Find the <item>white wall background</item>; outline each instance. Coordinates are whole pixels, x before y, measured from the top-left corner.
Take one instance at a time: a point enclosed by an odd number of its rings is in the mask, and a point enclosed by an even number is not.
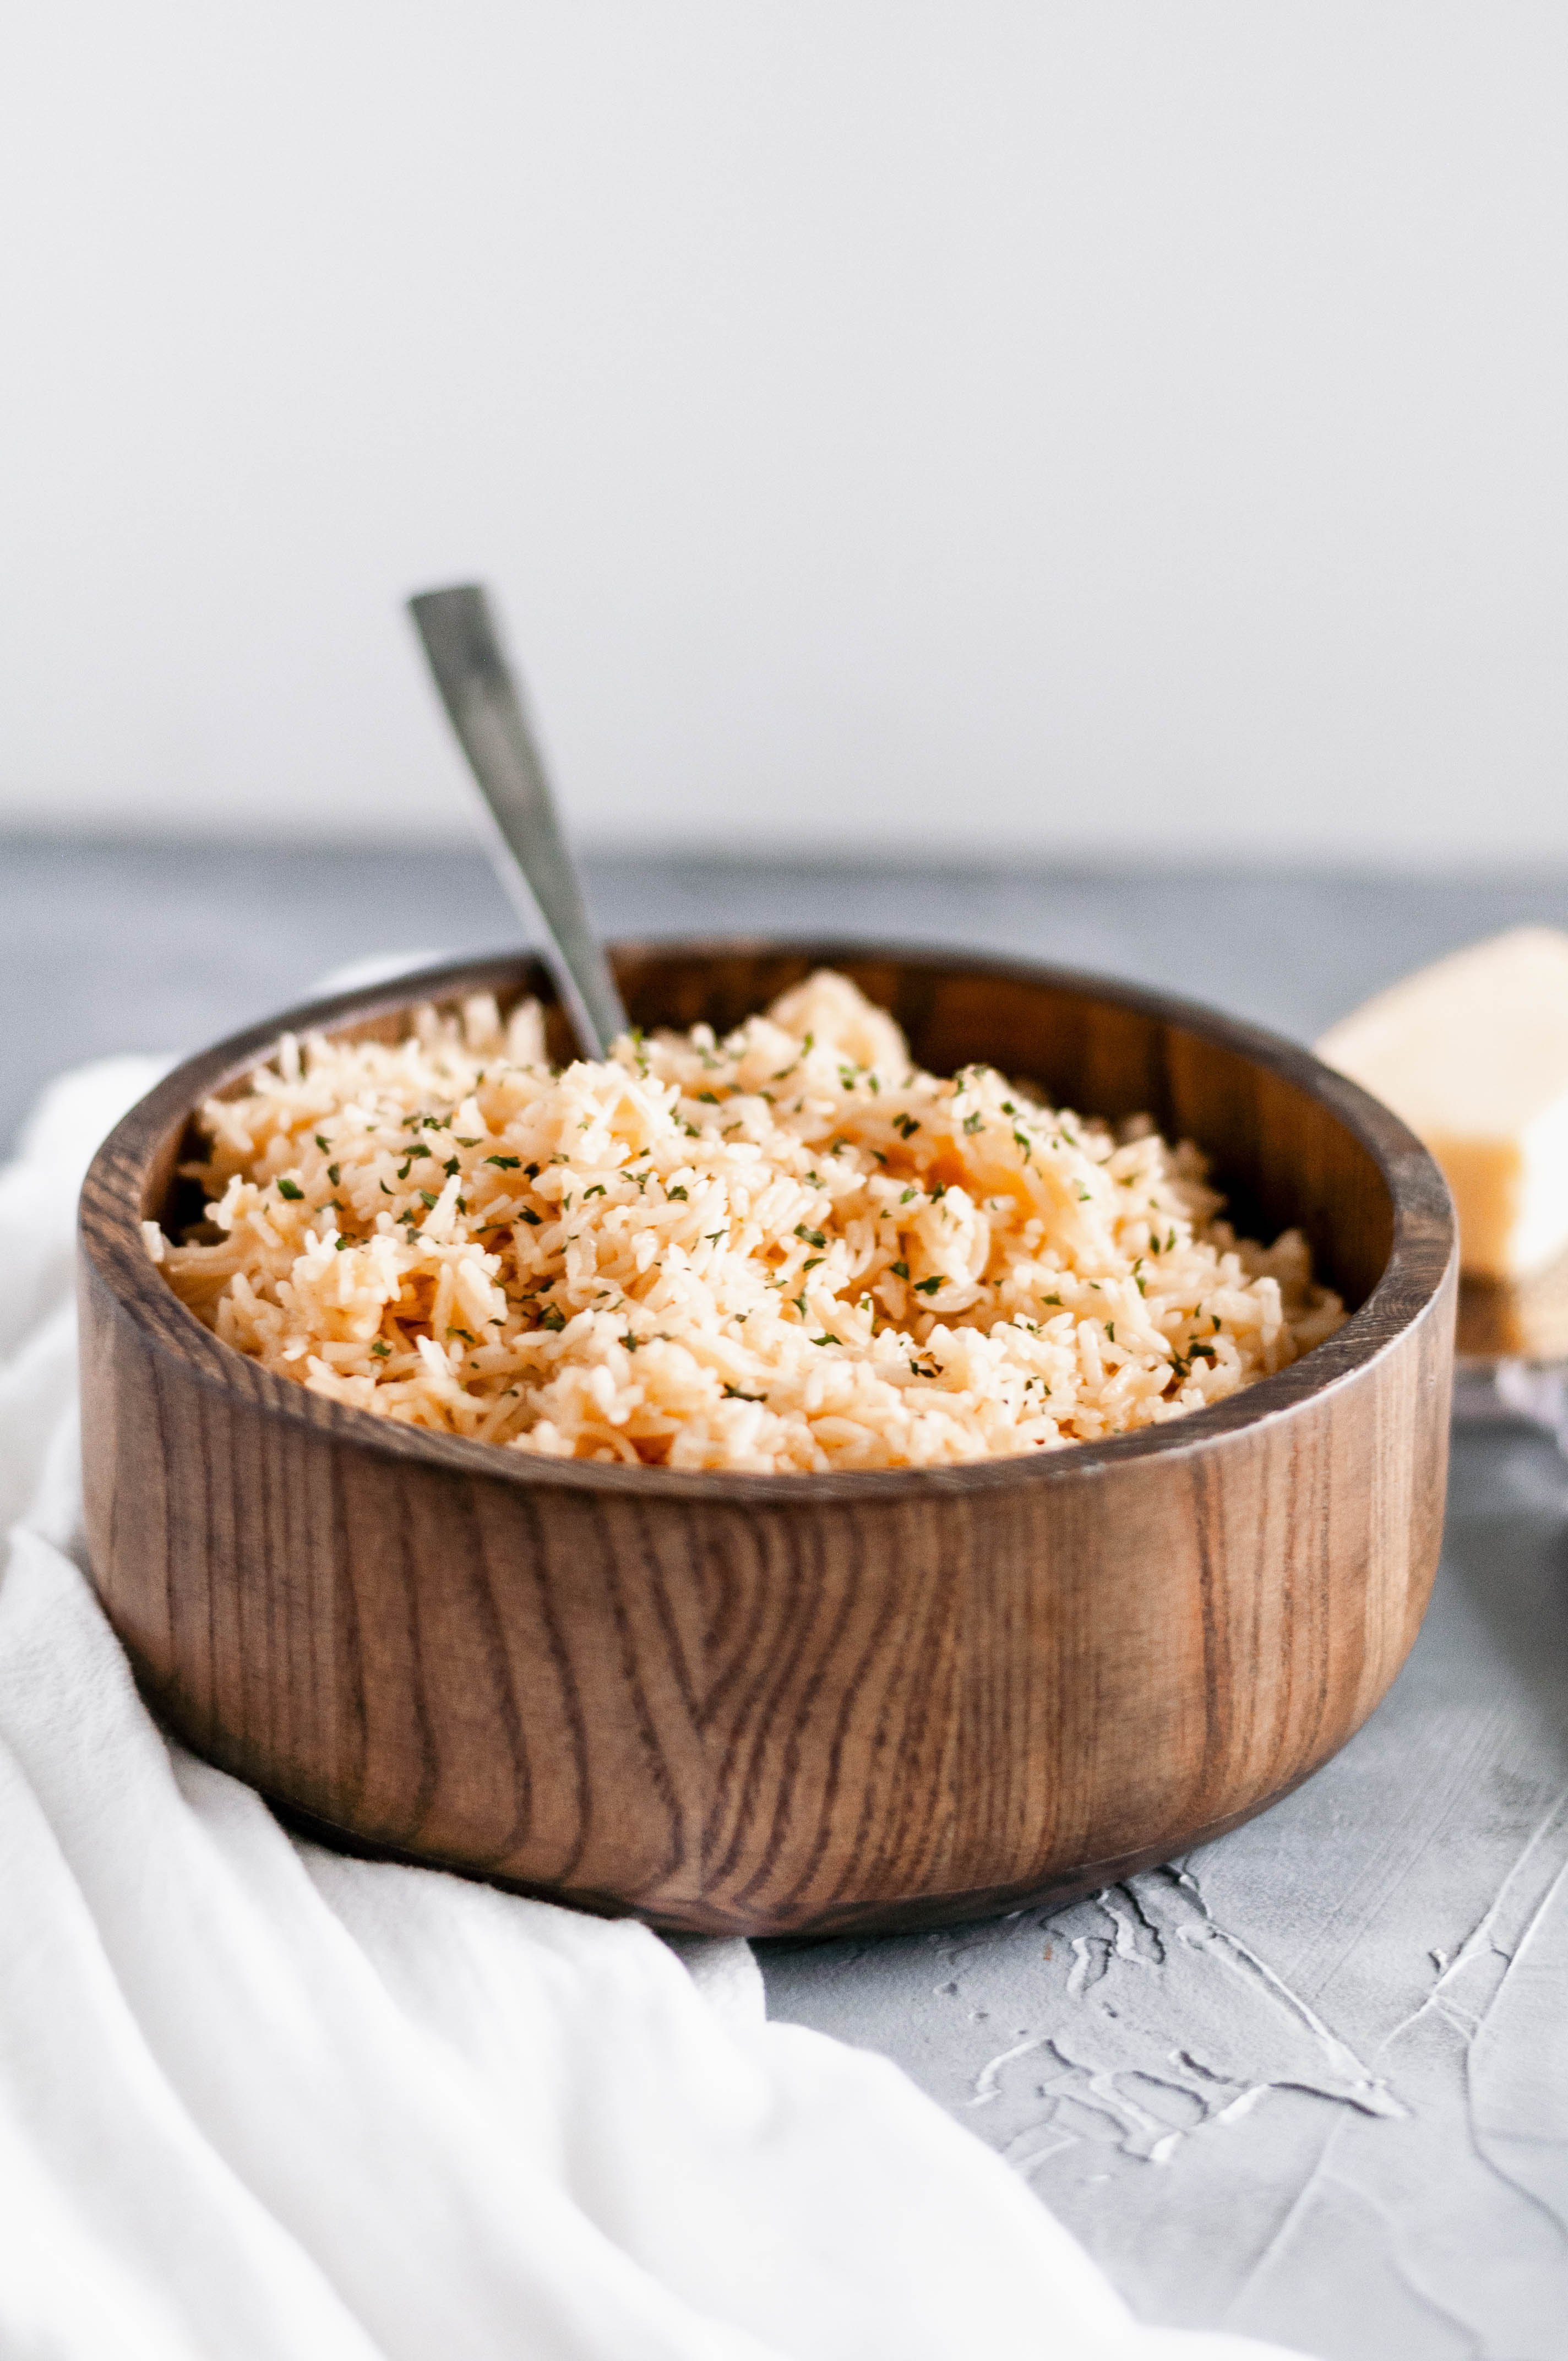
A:
[[[502,591],[577,832],[592,840],[1453,862],[1568,861],[1568,20],[1560,0],[56,0],[7,11],[0,40],[0,824],[437,836],[466,830],[469,809],[398,610],[408,589],[478,574]]]

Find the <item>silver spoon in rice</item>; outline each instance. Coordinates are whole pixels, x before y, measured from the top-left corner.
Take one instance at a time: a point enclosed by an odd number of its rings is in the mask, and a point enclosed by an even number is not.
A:
[[[576,870],[560,828],[544,763],[505,652],[488,596],[480,585],[462,585],[411,596],[407,603],[448,716],[496,827],[491,853],[500,882],[524,918],[537,912],[546,929],[548,956],[583,1053],[602,1060],[615,1037],[627,1028],[626,1012],[588,917]]]

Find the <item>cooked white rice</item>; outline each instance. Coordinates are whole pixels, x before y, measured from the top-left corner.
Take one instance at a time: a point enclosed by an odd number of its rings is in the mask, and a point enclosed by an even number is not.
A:
[[[1233,1238],[1194,1146],[1169,1148],[1144,1119],[1116,1129],[1045,1106],[994,1071],[974,1066],[946,1081],[914,1069],[899,1028],[842,977],[821,972],[719,1042],[709,1029],[618,1041],[609,1061],[548,1070],[538,1008],[527,1003],[503,1026],[492,999],[470,1000],[456,1018],[421,1008],[400,1045],[287,1039],[245,1095],[204,1106],[209,1228],[181,1246],[148,1237],[177,1292],[225,1342],[322,1395],[411,1424],[554,1455],[697,1469],[810,1471],[929,1466],[1059,1446],[1183,1416],[1288,1363],[1342,1323],[1340,1299],[1311,1284],[1306,1243],[1291,1230],[1268,1249]]]

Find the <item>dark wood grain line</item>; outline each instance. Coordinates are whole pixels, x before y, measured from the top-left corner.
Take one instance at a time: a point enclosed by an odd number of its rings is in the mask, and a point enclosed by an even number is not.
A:
[[[407,1697],[414,1738],[411,1786],[406,1817],[392,1832],[404,1844],[414,1843],[429,1817],[439,1782],[440,1765],[437,1743],[430,1712],[422,1636],[420,1569],[412,1545],[413,1521],[400,1501],[389,1535],[395,1571],[391,1598],[405,1632],[408,1667]]]
[[[927,1577],[916,1616],[905,1614],[893,1627],[883,1659],[883,1673],[871,1760],[884,1778],[890,1757],[897,1760],[900,1774],[890,1779],[888,1798],[881,1804],[875,1839],[866,1860],[866,1877],[874,1884],[886,1878],[894,1861],[903,1864],[912,1890],[918,1893],[927,1864],[928,1819],[937,1799],[921,1780],[903,1774],[905,1765],[918,1758],[928,1724],[934,1652],[928,1640],[932,1624],[941,1617],[940,1586]]]
[[[529,1749],[506,1643],[506,1629],[482,1521],[469,1488],[454,1497],[454,1509],[465,1545],[451,1551],[453,1578],[463,1583],[477,1625],[484,1635],[486,1662],[498,1712],[498,1733],[502,1744],[497,1749],[495,1793],[510,1795],[511,1809],[479,1865],[488,1868],[501,1867],[524,1849],[532,1819],[534,1782]]]
[[[844,1784],[845,1761],[851,1719],[861,1712],[877,1664],[884,1661],[903,1604],[894,1585],[882,1585],[878,1609],[859,1654],[853,1659],[829,1740],[828,1773],[819,1838],[808,1869],[814,1877],[827,1850],[828,1838],[839,1828],[839,1798]],[[856,1887],[862,1878],[874,1817],[873,1787],[869,1776],[860,1779],[860,1805],[849,1834],[844,1859],[838,1874],[824,1890],[827,1900],[836,1902]],[[809,1882],[805,1876],[781,1900],[785,1911],[797,1905]],[[863,1587],[868,1572],[864,1549],[857,1538],[854,1575]]]
[[[784,1761],[774,1743],[775,1726],[822,1608],[823,1538],[819,1524],[814,1520],[789,1533],[791,1575],[786,1592],[787,1619],[783,1655],[771,1666],[762,1667],[736,1722],[728,1759],[744,1755],[735,1833],[729,1848],[713,1868],[714,1882],[724,1886],[735,1875],[743,1845],[756,1845],[759,1829],[761,1856],[771,1867],[782,1847],[792,1799],[784,1773]]]
[[[1224,1564],[1224,1535],[1217,1532],[1218,1508],[1207,1464],[1197,1458],[1190,1472],[1190,1495],[1193,1533],[1198,1566],[1198,1594],[1201,1636],[1205,1744],[1194,1792],[1184,1808],[1202,1817],[1212,1817],[1212,1792],[1222,1781],[1234,1739],[1238,1704],[1227,1623],[1221,1594]]]
[[[657,1805],[668,1818],[668,1840],[652,1872],[627,1890],[632,1901],[675,1880],[685,1861],[687,1846],[678,1786],[662,1744],[635,1640],[620,1567],[620,1554],[614,1535],[607,1531],[601,1506],[595,1504],[591,1513],[620,1653],[620,1672],[629,1703],[645,1778]],[[630,1560],[630,1569],[636,1571],[636,1560]]]
[[[327,1759],[328,1782],[345,1823],[351,1827],[360,1813],[366,1783],[368,1742],[364,1658],[358,1604],[353,1578],[347,1491],[334,1455],[328,1465],[327,1494],[332,1504],[329,1571],[333,1624],[330,1636],[334,1675]]]
[[[636,1543],[638,1563],[664,1642],[669,1664],[688,1719],[694,1730],[700,1726],[700,1703],[683,1638],[677,1623],[659,1554],[652,1542],[650,1520],[641,1506],[633,1504],[629,1523]],[[697,1567],[699,1582],[703,1572],[699,1537],[694,1537],[693,1564]]]
[[[568,1732],[576,1834],[554,1871],[555,1879],[565,1885],[575,1877],[588,1849],[594,1819],[588,1730],[581,1696],[548,1573],[547,1544],[543,1523],[532,1500],[525,1491],[519,1498],[530,1545],[527,1563],[558,1691],[558,1697]]]
[[[762,1645],[764,1634],[788,1625],[802,1581],[798,1556],[807,1539],[808,1526],[789,1521],[769,1529],[766,1544],[757,1544],[758,1577],[751,1586],[751,1604],[746,1618],[747,1647],[732,1660],[727,1682],[729,1721],[711,1763],[710,1805],[703,1833],[704,1877],[710,1886],[721,1885],[732,1872],[748,1838],[747,1824],[752,1793],[742,1761],[751,1752],[753,1770],[755,1729],[773,1678],[773,1647]],[[705,1719],[703,1732],[707,1738],[713,1722]]]
[[[734,1893],[734,1903],[744,1906],[763,1884],[775,1883],[775,1866],[790,1835],[796,1795],[802,1773],[806,1738],[816,1706],[836,1667],[836,1658],[854,1609],[854,1576],[860,1558],[851,1535],[845,1535],[848,1547],[839,1565],[839,1582],[838,1602],[814,1665],[800,1686],[777,1755],[779,1772],[777,1795],[767,1839],[751,1876]],[[831,1795],[825,1796],[806,1864],[794,1884],[778,1896],[778,1906],[788,1907],[791,1901],[809,1885],[831,1839]],[[835,1750],[829,1741],[828,1774],[835,1786],[841,1749]],[[852,1694],[845,1700],[840,1718],[846,1721],[853,1703]]]
[[[740,1553],[734,1548],[732,1533],[713,1532],[709,1521],[693,1513],[683,1520],[683,1538],[698,1570],[704,1604],[716,1593],[720,1603],[718,1615],[705,1622],[702,1660],[705,1678],[696,1715],[698,1730],[708,1733],[727,1711],[742,1719],[765,1685],[765,1675],[760,1675],[750,1687],[745,1687],[747,1665],[755,1661],[762,1632],[776,1606],[765,1586],[740,1579]],[[749,1533],[740,1550],[756,1548],[755,1537]]]

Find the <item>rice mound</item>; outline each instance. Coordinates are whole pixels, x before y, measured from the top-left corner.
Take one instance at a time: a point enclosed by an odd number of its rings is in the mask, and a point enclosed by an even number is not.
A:
[[[912,1067],[902,1032],[842,976],[822,972],[719,1041],[709,1028],[618,1040],[608,1060],[550,1071],[535,1003],[502,1020],[492,998],[470,999],[455,1016],[422,1007],[400,1044],[286,1039],[244,1095],[204,1105],[206,1224],[178,1246],[148,1224],[148,1245],[181,1297],[225,1342],[321,1395],[414,1425],[553,1455],[694,1469],[787,1472],[928,1466],[1060,1446],[1183,1416],[1290,1362],[1342,1324],[1340,1299],[1311,1283],[1308,1246],[1294,1230],[1268,1248],[1234,1238],[1193,1145],[1168,1146],[1144,1118],[1112,1128],[1050,1107],[983,1066],[942,1080]]]

